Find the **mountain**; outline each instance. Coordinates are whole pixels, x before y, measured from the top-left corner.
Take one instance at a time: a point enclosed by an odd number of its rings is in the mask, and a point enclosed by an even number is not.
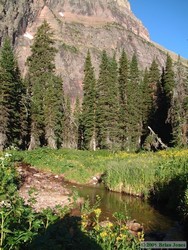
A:
[[[14,44],[20,66],[24,75],[26,72],[25,62],[30,52],[30,45],[32,44],[33,38],[37,29],[45,19],[47,20],[54,31],[54,35],[59,52],[56,57],[56,63],[57,73],[63,76],[65,92],[73,97],[82,95],[82,90],[83,68],[85,58],[88,48],[92,56],[93,63],[97,70],[101,54],[104,48],[111,56],[115,52],[118,59],[123,47],[130,59],[134,52],[136,53],[140,67],[144,68],[150,65],[154,57],[160,66],[164,66],[167,50],[156,44],[151,41],[147,30],[143,25],[141,21],[135,17],[131,10],[130,4],[128,0],[21,0],[17,1],[7,0],[0,0],[0,19],[1,23],[0,30],[0,43],[7,34],[11,37]],[[178,56],[171,52],[172,59],[177,60]],[[186,60],[181,59],[186,63]]]

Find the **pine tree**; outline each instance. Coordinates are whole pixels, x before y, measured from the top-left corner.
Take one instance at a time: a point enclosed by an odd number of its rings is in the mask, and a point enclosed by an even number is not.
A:
[[[171,112],[170,110],[171,116],[172,126],[174,145],[176,146],[183,147],[187,145],[188,139],[187,141],[188,133],[187,125],[188,123],[188,109],[185,104],[186,103],[186,99],[188,95],[188,74],[186,77],[187,71],[186,73],[185,67],[183,67],[180,57],[179,57],[177,62],[176,65],[175,84],[175,88],[173,93]]]
[[[77,97],[76,100],[74,109],[73,114],[73,121],[74,119],[73,126],[73,130],[75,141],[75,148],[80,148],[78,149],[82,148],[80,144],[80,139],[79,128],[81,113],[81,102],[79,97]]]
[[[29,127],[30,121],[30,96],[28,92],[28,82],[23,80],[22,95],[21,94],[20,108],[20,148],[23,149],[27,149],[28,147],[30,131],[30,125]]]
[[[109,84],[108,82],[109,97],[108,95],[109,106],[111,110],[109,113],[108,117],[109,121],[110,148],[114,150],[116,150],[120,148],[120,128],[119,124],[120,120],[120,109],[119,100],[118,81],[118,65],[115,57],[115,53],[114,56],[111,58],[109,58]]]
[[[171,57],[167,54],[166,66],[162,73],[161,82],[161,94],[158,111],[159,122],[158,133],[159,137],[164,141],[165,144],[172,145],[173,138],[172,133],[172,124],[171,109],[173,94],[175,84],[174,77],[174,73],[173,68],[172,61]]]
[[[30,84],[31,104],[31,133],[30,140],[29,149],[33,149],[41,145],[47,145],[52,148],[56,148],[58,136],[56,136],[57,126],[62,126],[60,121],[62,117],[63,107],[62,109],[63,101],[63,93],[61,79],[55,75],[55,55],[57,51],[54,46],[53,34],[48,23],[45,20],[42,25],[38,29],[36,34],[34,38],[34,42],[31,48],[31,56],[29,56],[27,60],[28,70],[28,79]]]
[[[69,97],[70,96],[66,97],[64,108],[64,112],[63,127],[63,134],[62,139],[63,137],[62,147],[65,148],[76,148],[76,142],[75,138],[74,123],[73,111],[71,107],[71,102]]]
[[[118,96],[117,73],[117,64],[114,59],[109,59],[105,51],[103,51],[101,61],[100,67],[99,78],[97,83],[96,94],[97,99],[96,110],[96,121],[97,135],[98,147],[104,149],[102,148],[107,148],[112,149],[118,147],[118,124],[119,120],[118,113],[119,113],[118,106]]]
[[[127,145],[127,149],[130,150],[136,150],[140,147],[142,130],[142,123],[141,104],[142,102],[141,97],[141,93],[140,78],[137,59],[136,55],[134,54],[131,61],[130,66],[130,80],[127,89],[127,139],[128,137]]]
[[[10,88],[8,80],[6,75],[3,69],[0,67],[0,89],[0,121],[1,119],[0,128],[0,150],[3,150],[5,146],[6,146],[8,142],[7,135],[9,131],[8,129],[9,123],[9,111],[10,107],[9,106],[10,92]]]
[[[55,148],[61,145],[62,138],[61,137],[62,129],[63,109],[64,99],[62,86],[62,82],[61,78],[49,72],[49,76],[47,76],[45,87],[46,87],[44,94],[43,105],[44,120],[45,134],[45,138],[47,142],[47,145],[51,148]]]
[[[152,98],[153,104],[151,108],[153,112],[153,116],[154,114],[154,113],[157,108],[157,97],[160,86],[160,72],[158,66],[158,65],[155,60],[153,60],[151,66],[149,70],[149,84],[151,91],[150,93]]]
[[[20,137],[20,104],[23,88],[22,82],[16,59],[14,55],[13,49],[9,38],[6,38],[4,42],[1,50],[0,59],[0,82],[1,86],[0,99],[0,116],[2,122],[0,128],[0,148],[1,150],[6,146],[14,145],[19,147]]]
[[[149,69],[148,76],[148,97],[145,98],[149,101],[148,106],[148,112],[149,110],[147,121],[147,126],[149,126],[155,131],[157,130],[158,124],[158,117],[156,117],[156,115],[158,108],[158,95],[159,95],[161,90],[160,81],[160,72],[158,66],[158,65],[154,59]]]
[[[142,145],[147,146],[147,149],[151,150],[152,146],[157,146],[153,144],[156,143],[155,138],[153,141],[153,136],[148,132],[150,132],[148,128],[150,126],[156,133],[156,127],[158,126],[157,122],[158,122],[156,115],[156,114],[158,107],[158,96],[160,84],[160,73],[158,67],[158,66],[155,60],[154,59],[150,67],[149,71],[146,69],[144,73],[144,76],[142,84],[142,118],[143,130],[142,141]]]
[[[175,78],[174,74],[172,60],[169,54],[167,54],[166,65],[164,73],[164,80],[163,84],[164,92],[166,97],[166,101],[168,106],[168,108],[170,108],[171,102],[173,95],[173,90],[175,85],[174,76]]]
[[[144,140],[148,133],[148,127],[150,124],[150,119],[153,106],[152,94],[150,86],[149,71],[148,73],[147,67],[144,72],[144,75],[143,80],[141,84],[142,96],[142,106],[141,104],[142,112],[142,126],[143,140]]]
[[[81,124],[82,132],[83,139],[82,137],[83,142],[82,144],[84,149],[90,149],[95,150],[96,148],[96,116],[96,92],[95,88],[96,82],[95,78],[94,69],[91,62],[91,56],[89,50],[85,61],[84,71],[83,90],[83,98],[82,109]]]
[[[118,80],[119,98],[120,114],[119,112],[120,117],[119,124],[120,130],[120,134],[121,148],[124,149],[126,148],[127,134],[127,91],[129,80],[129,63],[125,52],[123,49],[119,62],[119,75]]]

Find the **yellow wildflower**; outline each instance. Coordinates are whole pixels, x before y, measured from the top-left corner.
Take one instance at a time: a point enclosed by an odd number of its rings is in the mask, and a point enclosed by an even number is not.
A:
[[[100,227],[98,224],[93,228],[97,231],[99,231]]]
[[[113,227],[113,223],[112,222],[108,222],[107,227],[109,228]]]
[[[84,220],[88,219],[88,215],[87,214],[83,214],[82,213],[81,218]]]
[[[123,231],[124,230],[128,230],[128,227],[126,225],[122,225],[121,230]]]
[[[107,232],[105,231],[104,231],[100,233],[100,235],[103,239],[104,238],[107,236]]]
[[[102,209],[98,208],[94,210],[94,212],[96,215],[96,217],[99,217],[101,213],[101,210]]]
[[[121,237],[119,235],[116,239],[117,241],[121,240]]]

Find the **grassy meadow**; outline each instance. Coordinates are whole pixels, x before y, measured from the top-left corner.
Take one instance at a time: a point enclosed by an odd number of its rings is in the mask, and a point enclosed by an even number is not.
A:
[[[43,171],[49,171],[55,174],[63,174],[67,180],[73,181],[79,183],[88,183],[96,175],[103,174],[103,181],[107,188],[114,191],[123,192],[143,197],[153,204],[162,205],[163,211],[173,212],[180,215],[186,223],[188,220],[188,150],[182,150],[172,149],[155,153],[147,152],[136,153],[101,151],[92,152],[63,149],[57,150],[53,150],[46,148],[41,148],[33,151],[8,151],[0,154],[0,179],[1,183],[0,194],[0,225],[1,229],[0,240],[0,249],[41,249],[41,243],[45,250],[50,246],[54,249],[62,249],[62,246],[70,246],[82,249],[131,249],[133,250],[140,249],[139,245],[144,239],[144,235],[142,232],[138,233],[137,237],[133,237],[126,226],[126,219],[122,219],[122,215],[114,214],[117,223],[108,222],[105,227],[101,226],[99,222],[99,218],[101,211],[97,206],[90,207],[89,199],[82,205],[80,218],[72,216],[70,218],[67,213],[71,208],[64,208],[55,212],[49,209],[36,213],[30,206],[26,206],[17,194],[18,177],[14,167],[16,162],[24,162],[33,166]],[[78,237],[72,237],[72,229]],[[91,213],[93,216],[92,224],[90,218]],[[60,237],[56,238],[57,232]]]
[[[158,201],[165,202],[167,205],[167,209],[176,209],[181,207],[181,211],[186,217],[188,213],[188,149],[173,149],[165,150],[153,153],[151,152],[129,153],[125,152],[112,152],[103,150],[92,152],[94,151],[84,151],[64,149],[54,150],[46,148],[42,148],[32,151],[11,151],[15,159],[29,164],[43,171],[50,171],[56,174],[63,174],[66,180],[81,184],[85,184],[90,182],[94,176],[102,175],[103,183],[108,189],[113,191],[122,192],[133,195],[143,197],[153,202]],[[173,198],[171,201],[169,193],[172,194]]]

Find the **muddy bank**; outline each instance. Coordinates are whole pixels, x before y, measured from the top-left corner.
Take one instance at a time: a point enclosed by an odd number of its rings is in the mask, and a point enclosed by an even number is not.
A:
[[[25,164],[20,164],[17,168],[18,171],[20,175],[21,181],[19,190],[19,194],[24,200],[27,204],[30,197],[29,194],[32,190],[35,192],[31,195],[35,197],[36,201],[32,206],[36,211],[39,211],[48,207],[50,208],[54,208],[55,206],[59,205],[63,207],[71,204],[71,196],[72,192],[68,189],[63,186],[63,183],[64,179],[63,175],[55,175],[51,173],[47,172],[40,171],[32,167]]]

